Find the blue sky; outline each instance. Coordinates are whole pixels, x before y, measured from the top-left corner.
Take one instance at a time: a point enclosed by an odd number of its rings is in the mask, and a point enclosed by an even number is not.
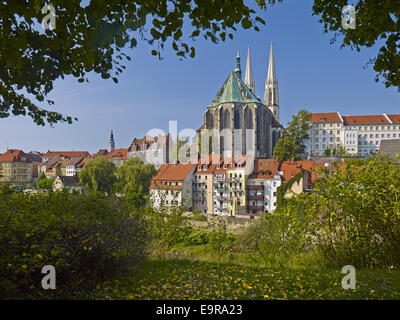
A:
[[[133,61],[125,63],[127,67],[116,85],[112,80],[104,80],[95,74],[89,76],[90,84],[79,84],[72,78],[56,81],[54,90],[49,97],[55,101],[54,110],[77,117],[79,121],[71,125],[57,124],[53,128],[36,126],[28,117],[14,117],[0,120],[0,152],[5,152],[7,148],[19,148],[25,151],[70,150],[86,150],[93,152],[107,147],[110,131],[113,130],[117,148],[127,148],[134,137],[143,137],[150,129],[158,128],[168,131],[168,120],[178,121],[178,131],[187,128],[197,129],[202,124],[204,112],[235,65],[236,51],[240,50],[244,72],[248,45],[250,45],[257,96],[263,97],[265,80],[267,73],[270,42],[273,40],[277,75],[279,83],[281,122],[285,125],[299,109],[305,108],[312,112],[340,112],[344,115],[391,113],[400,113],[400,93],[395,89],[386,89],[384,85],[374,81],[375,74],[371,67],[363,69],[368,60],[376,55],[377,48],[364,49],[360,52],[339,48],[339,44],[329,44],[333,34],[323,34],[323,28],[316,16],[312,16],[312,0],[286,0],[265,11],[259,11],[268,23],[259,31],[238,30],[233,40],[218,44],[199,39],[194,43],[196,47],[196,58],[180,61],[170,48],[163,52],[164,58],[161,62],[150,54],[152,48],[146,43],[139,43],[137,48],[129,51]],[[193,30],[187,25],[183,31],[186,36]]]

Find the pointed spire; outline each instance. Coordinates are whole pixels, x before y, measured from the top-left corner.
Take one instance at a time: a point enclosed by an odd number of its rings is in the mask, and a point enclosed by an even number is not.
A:
[[[253,77],[251,61],[250,50],[250,46],[248,46],[247,60],[246,64],[245,79],[245,83],[250,90],[255,94],[255,85]]]
[[[114,139],[113,130],[111,130],[110,138],[109,143],[109,152],[111,152],[115,150],[115,143]]]
[[[273,45],[271,41],[270,52],[268,72],[267,78],[265,84],[264,103],[271,111],[274,115],[279,122],[280,118],[279,95],[278,90],[278,81],[276,76],[274,56],[273,49]]]
[[[236,65],[235,72],[239,79],[241,79],[241,75],[242,73],[241,69],[240,60],[239,49],[237,50]]]
[[[278,80],[276,78],[275,65],[274,59],[273,46],[272,42],[271,40],[270,50],[269,65],[268,70],[267,83],[274,83]]]

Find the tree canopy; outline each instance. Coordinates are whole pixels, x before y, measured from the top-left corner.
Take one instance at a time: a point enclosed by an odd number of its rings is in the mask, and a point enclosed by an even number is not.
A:
[[[51,105],[55,103],[46,97],[52,91],[55,80],[67,76],[72,76],[80,82],[88,81],[87,74],[93,71],[105,79],[109,78],[118,83],[118,75],[125,69],[124,61],[132,59],[122,50],[127,47],[134,48],[140,43],[146,42],[152,45],[151,54],[161,58],[161,51],[165,45],[171,46],[179,57],[195,57],[195,46],[189,46],[187,42],[201,36],[215,43],[233,38],[233,32],[239,28],[259,30],[258,24],[265,24],[264,20],[255,14],[254,10],[239,0],[224,1],[214,0],[211,6],[209,1],[187,0],[130,0],[86,1],[76,0],[51,2],[56,14],[56,27],[44,29],[40,24],[48,14],[42,13],[43,1],[39,0],[0,2],[0,118],[5,118],[11,115],[22,115],[31,117],[37,125],[53,124],[59,122],[73,123],[72,117],[41,108],[37,104],[45,100]],[[183,28],[184,24],[190,24],[192,28]],[[185,36],[183,30],[188,32]]]
[[[400,88],[400,0],[382,0],[378,1],[362,0],[353,1],[355,4],[355,28],[343,29],[342,22],[343,15],[342,10],[348,3],[348,0],[314,0],[313,11],[313,15],[320,15],[320,21],[324,26],[324,33],[334,32],[333,43],[341,36],[343,36],[341,47],[349,47],[358,51],[363,47],[371,47],[375,46],[379,48],[376,57],[372,57],[369,63],[373,65],[374,70],[377,74],[375,79],[377,82],[381,80],[387,87],[394,86]]]
[[[54,101],[48,99],[48,95],[53,89],[54,81],[65,76],[73,76],[79,82],[88,82],[87,74],[93,72],[101,75],[105,79],[111,78],[114,82],[118,82],[118,76],[127,67],[123,64],[132,58],[123,49],[145,43],[151,44],[151,54],[162,59],[161,53],[165,46],[171,47],[182,58],[195,56],[195,46],[188,42],[203,37],[215,43],[233,38],[237,28],[260,30],[259,26],[266,23],[252,7],[244,4],[243,0],[215,0],[211,1],[189,0],[115,0],[101,1],[89,0],[51,1],[56,17],[56,27],[44,29],[40,24],[50,13],[42,10],[44,4],[43,0],[1,1],[0,8],[0,118],[23,115],[31,117],[36,124],[41,125],[63,122],[72,123],[76,118],[40,107],[39,104],[46,102],[50,105],[54,105]],[[387,87],[400,85],[400,0],[383,0],[377,1],[361,0],[355,1],[356,29],[346,29],[342,27],[343,7],[347,5],[347,0],[314,0],[313,14],[319,16],[325,32],[334,31],[334,41],[338,35],[344,36],[342,46],[348,46],[359,51],[361,47],[379,46],[384,41],[376,57],[370,59],[377,73],[376,81],[382,80]],[[264,10],[270,5],[284,0],[255,0],[257,6]]]
[[[46,178],[45,174],[43,171],[36,181],[36,186],[41,189],[48,189],[48,190],[52,189],[55,178],[51,178],[51,179]]]
[[[305,147],[304,140],[308,138],[308,131],[312,128],[309,122],[310,118],[310,113],[305,109],[301,109],[297,115],[293,115],[292,118],[287,127],[284,134],[278,141],[274,148],[274,157],[278,158],[281,160],[300,160],[300,154],[304,152]]]
[[[82,171],[78,172],[79,182],[83,185],[92,193],[97,193],[97,192],[110,194],[113,187],[116,181],[115,168],[113,164],[107,159],[103,157],[98,157],[85,165]]]
[[[116,170],[118,178],[117,185],[117,190],[123,193],[128,201],[133,205],[139,207],[145,203],[146,197],[149,191],[150,182],[152,177],[156,171],[154,165],[150,164],[146,164],[138,158],[129,158]]]

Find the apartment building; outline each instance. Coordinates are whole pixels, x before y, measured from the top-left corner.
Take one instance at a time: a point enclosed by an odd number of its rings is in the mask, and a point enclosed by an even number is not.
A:
[[[192,210],[192,189],[193,175],[196,165],[194,164],[163,164],[152,179],[150,185],[150,201],[154,207],[177,205],[178,206],[185,204],[191,212]]]
[[[217,164],[212,163],[212,156],[203,156],[196,167],[194,174],[192,186],[193,198],[193,210],[196,210],[202,213],[214,213],[213,190],[213,182],[214,172],[217,166]]]
[[[260,214],[266,212],[273,212],[276,208],[277,189],[282,183],[282,172],[278,170],[280,163],[278,159],[256,159],[254,165],[254,170],[252,174],[248,176],[247,185],[247,211],[250,213],[255,213]]]
[[[214,208],[213,213],[220,215],[228,215],[228,194],[227,187],[228,183],[227,178],[227,164],[225,164],[222,158],[214,169],[213,174],[213,200]]]
[[[227,211],[229,215],[236,215],[237,212],[246,210],[246,160],[247,160],[245,156],[234,158],[230,158],[225,160],[224,164],[226,164],[227,196]]]
[[[312,156],[324,155],[327,149],[331,150],[343,148],[347,154],[364,157],[370,156],[372,154],[378,153],[381,141],[386,140],[395,139],[400,137],[400,115],[388,115],[384,114],[380,115],[344,116],[337,112],[335,113],[315,113],[311,114],[310,123],[312,127],[309,132],[309,138],[304,141],[306,146],[306,152]]]
[[[32,182],[32,162],[30,159],[29,155],[20,150],[12,149],[8,149],[5,153],[0,155],[0,182],[9,183],[22,186],[26,186]]]

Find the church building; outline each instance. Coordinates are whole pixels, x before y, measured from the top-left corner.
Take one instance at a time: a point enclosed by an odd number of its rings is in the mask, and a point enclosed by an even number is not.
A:
[[[208,154],[220,154],[224,158],[242,155],[251,155],[257,158],[272,158],[274,146],[281,135],[283,129],[279,122],[279,107],[278,82],[276,76],[273,49],[271,42],[268,74],[265,85],[264,103],[256,95],[249,46],[248,50],[244,82],[242,78],[242,72],[239,51],[236,60],[236,68],[229,75],[204,114],[204,125],[201,131],[201,141],[203,144],[207,138],[208,149],[201,147],[201,155]]]

